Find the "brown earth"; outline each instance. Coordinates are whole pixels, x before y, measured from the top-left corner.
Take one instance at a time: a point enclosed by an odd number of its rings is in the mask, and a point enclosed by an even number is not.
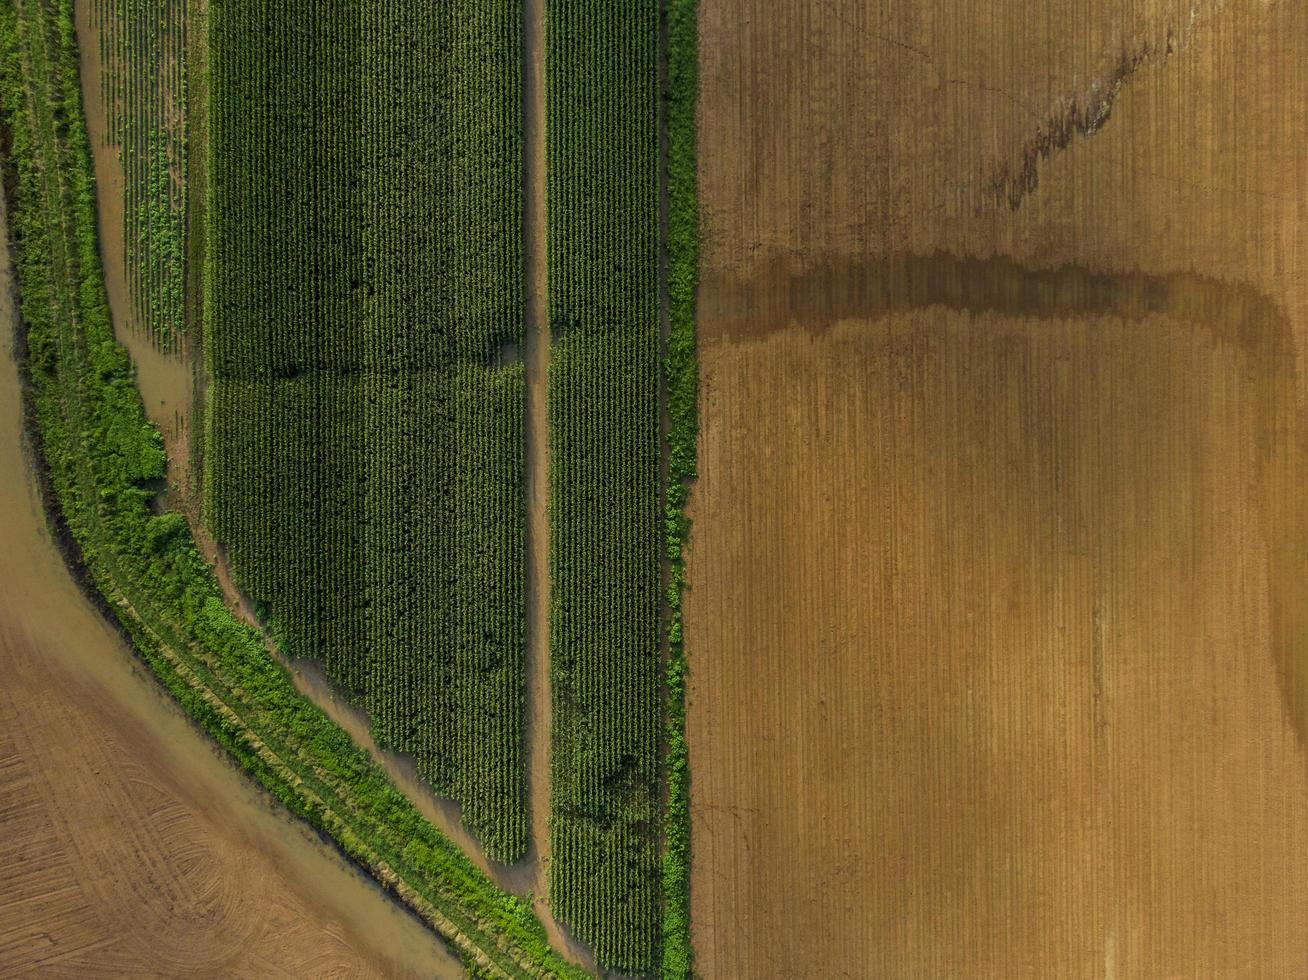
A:
[[[0,457],[10,478],[0,483],[0,677],[0,949],[0,974],[7,977],[212,976],[254,977],[461,976],[459,965],[420,923],[395,907],[379,888],[249,785],[185,719],[76,588],[45,529],[42,507],[23,452],[17,370],[9,347],[14,328],[10,267],[6,250],[0,274]]]
[[[919,2],[700,0],[701,438],[687,598],[695,952],[704,977],[1281,978],[1308,975],[1308,435],[1303,418],[1308,186],[1308,7],[1282,2]]]

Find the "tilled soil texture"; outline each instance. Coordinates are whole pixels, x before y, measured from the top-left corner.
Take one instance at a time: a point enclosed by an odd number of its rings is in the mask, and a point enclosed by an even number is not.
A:
[[[44,526],[42,506],[23,451],[17,368],[10,353],[14,329],[8,250],[0,252],[0,452],[8,478],[0,484],[0,677],[0,942],[0,975],[52,977],[461,976],[459,965],[421,924],[397,907],[371,882],[249,784],[185,718],[75,586]]]
[[[1299,977],[1308,965],[1308,475],[1303,351],[1307,332],[1308,8],[1292,2],[960,2],[700,0],[701,436],[686,604],[693,811],[693,912],[698,969],[707,977]]]

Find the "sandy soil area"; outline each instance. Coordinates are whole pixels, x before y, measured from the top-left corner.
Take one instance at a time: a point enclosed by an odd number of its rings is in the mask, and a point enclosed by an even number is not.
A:
[[[694,864],[692,900],[698,968],[709,977],[1276,977],[1300,975],[1308,958],[1308,437],[1303,418],[1308,239],[1303,190],[1308,173],[1308,8],[1289,2],[926,3],[701,0],[700,150],[704,253],[700,302],[702,418],[687,610]]]

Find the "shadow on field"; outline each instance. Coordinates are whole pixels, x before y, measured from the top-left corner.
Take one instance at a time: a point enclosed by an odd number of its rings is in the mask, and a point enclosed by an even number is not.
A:
[[[737,342],[787,328],[822,333],[841,321],[866,320],[933,307],[1020,319],[1051,320],[1109,316],[1150,330],[1151,317],[1166,316],[1194,324],[1234,356],[1249,408],[1258,464],[1254,476],[1266,556],[1272,645],[1286,713],[1301,745],[1308,743],[1308,498],[1308,428],[1298,401],[1299,381],[1292,325],[1286,313],[1266,295],[1250,286],[1185,272],[1158,276],[1138,272],[1104,273],[1077,266],[1036,269],[1006,257],[966,258],[942,251],[924,255],[900,254],[861,260],[825,257],[810,270],[796,270],[780,258],[751,279],[720,282],[701,292],[701,317],[716,328],[707,343]]]

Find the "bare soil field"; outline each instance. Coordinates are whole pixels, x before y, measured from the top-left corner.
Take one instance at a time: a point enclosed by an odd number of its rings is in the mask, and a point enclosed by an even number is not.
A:
[[[1308,157],[1308,8],[1294,2],[966,2],[700,0],[701,434],[686,603],[693,836],[692,898],[697,966],[705,977],[1229,978],[1303,976],[1308,962],[1308,432],[1304,424]]]
[[[45,529],[42,507],[23,452],[17,369],[10,352],[14,324],[7,250],[0,274],[0,453],[8,478],[0,484],[0,522],[5,542],[0,557],[0,833],[0,975],[53,977],[144,976],[322,977],[461,976],[461,969],[430,932],[392,903],[376,886],[250,786],[185,719],[75,586]]]

